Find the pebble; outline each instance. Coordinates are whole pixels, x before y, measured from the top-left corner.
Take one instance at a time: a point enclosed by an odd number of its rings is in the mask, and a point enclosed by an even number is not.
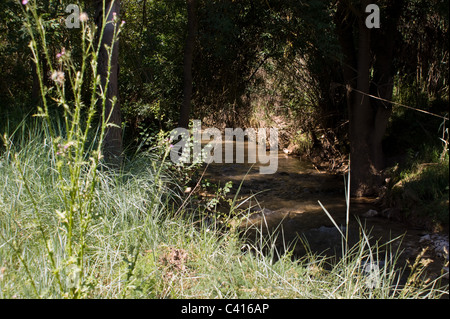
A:
[[[365,213],[361,214],[363,215],[361,216],[365,218],[374,217],[378,215],[378,212],[375,210],[371,209],[369,210]]]
[[[420,238],[419,242],[430,246],[434,251],[437,257],[444,258],[448,261],[449,259],[449,240],[448,236],[437,234],[426,234]]]

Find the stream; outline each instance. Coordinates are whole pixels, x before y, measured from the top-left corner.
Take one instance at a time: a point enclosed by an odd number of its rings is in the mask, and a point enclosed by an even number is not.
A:
[[[278,231],[276,238],[276,245],[281,253],[286,246],[293,247],[294,256],[302,256],[306,252],[303,244],[292,246],[300,238],[307,241],[312,252],[335,256],[341,251],[341,237],[339,232],[318,202],[320,201],[337,225],[345,227],[347,211],[345,196],[345,185],[344,176],[321,172],[308,162],[280,151],[276,154],[278,162],[277,172],[273,174],[259,174],[261,163],[249,164],[246,151],[245,164],[210,163],[204,176],[214,183],[222,185],[231,180],[233,184],[230,196],[234,197],[242,181],[238,196],[243,199],[250,197],[242,206],[249,209],[251,213],[249,218],[239,226],[252,238],[258,232],[266,236]],[[407,259],[415,259],[422,249],[424,243],[420,239],[428,232],[420,229],[412,229],[401,223],[377,216],[366,217],[368,210],[381,210],[374,205],[375,198],[351,198],[350,202],[348,231],[350,244],[355,243],[360,237],[360,221],[370,238],[370,243],[385,243],[401,236],[390,244],[393,252],[402,251],[397,265],[405,265]],[[442,261],[434,258],[428,268],[435,277],[442,267]],[[237,145],[247,150],[247,141],[242,145]],[[346,234],[346,229],[342,227],[342,232]]]

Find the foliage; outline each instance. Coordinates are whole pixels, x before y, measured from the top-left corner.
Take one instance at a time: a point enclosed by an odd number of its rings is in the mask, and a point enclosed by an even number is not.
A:
[[[414,152],[409,154],[409,160],[410,166],[397,167],[390,174],[387,192],[384,196],[388,205],[400,209],[403,215],[403,219],[407,222],[414,224],[418,224],[431,230],[440,228],[444,225],[448,225],[449,219],[448,203],[449,191],[449,171],[448,154],[442,162],[439,160],[440,154],[435,152],[434,158],[438,160],[431,162],[416,159]]]
[[[242,240],[237,232],[216,228],[210,222],[201,222],[188,216],[183,218],[174,216],[173,200],[185,199],[177,191],[169,169],[159,170],[160,159],[153,151],[142,152],[130,160],[121,173],[99,172],[92,200],[95,210],[86,239],[83,297],[90,298],[329,298],[436,298],[449,293],[445,286],[437,289],[438,280],[426,283],[421,276],[423,269],[419,268],[409,276],[409,268],[396,268],[397,253],[382,246],[368,246],[364,240],[349,249],[345,258],[335,263],[322,256],[310,254],[294,261],[290,246],[282,255],[273,238],[257,238],[255,242],[269,242],[269,250],[261,251],[258,246]],[[57,215],[53,213],[59,206],[61,195],[60,184],[53,168],[52,145],[47,143],[42,127],[37,124],[26,124],[25,130],[33,133],[28,137],[11,133],[9,150],[0,155],[0,181],[5,188],[0,197],[0,231],[2,242],[0,249],[0,298],[63,298],[50,266],[46,246],[52,247],[61,277],[70,282],[63,259],[67,234]],[[37,201],[48,242],[42,239],[33,209],[32,198]],[[368,277],[363,266],[371,261],[387,261]],[[23,168],[32,196],[27,193],[24,180],[18,177],[17,160]],[[399,281],[401,275],[411,278],[406,286],[404,281]],[[37,290],[30,288],[33,281]]]
[[[182,61],[186,19],[186,15],[184,11],[184,1],[122,1],[123,18],[127,21],[127,25],[122,36],[121,54],[120,89],[123,102],[123,110],[128,121],[134,126],[143,121],[149,127],[156,129],[170,128],[177,117],[182,88]]]
[[[15,149],[11,148],[9,138],[5,135],[4,143],[15,167],[15,174],[23,184],[30,201],[33,213],[33,221],[38,229],[46,250],[47,258],[61,297],[78,298],[84,296],[88,285],[85,270],[85,254],[87,247],[88,234],[96,211],[93,205],[94,192],[98,179],[98,171],[102,156],[102,147],[109,115],[105,114],[106,90],[99,92],[100,79],[97,68],[100,46],[95,42],[96,36],[102,38],[104,28],[97,33],[95,25],[83,19],[80,32],[82,57],[76,63],[71,54],[71,48],[62,47],[56,56],[47,47],[47,34],[52,28],[52,24],[45,20],[45,15],[41,15],[35,2],[22,3],[22,9],[25,20],[24,26],[31,40],[29,46],[36,72],[42,104],[38,108],[36,116],[43,119],[45,139],[48,146],[44,148],[51,163],[50,177],[55,180],[60,199],[56,201],[58,205],[49,211],[38,204],[40,198],[32,190],[34,185],[30,183],[25,164]],[[42,216],[51,214],[58,220],[62,232],[58,233],[61,239],[61,247],[55,247]],[[58,107],[62,109],[62,124],[57,126],[51,119],[51,113],[49,109],[49,100],[53,100]],[[94,139],[89,141],[98,104],[101,104],[102,119]],[[94,80],[90,84],[90,96],[87,100],[83,99],[83,85],[88,72]],[[26,269],[28,262],[22,255],[21,248],[12,243],[11,248]],[[30,272],[26,270],[35,294],[39,296],[39,289]],[[111,67],[112,46],[106,50],[109,58],[108,67]],[[115,30],[120,34],[120,26],[113,20]],[[50,81],[46,81],[46,69],[50,73]],[[102,26],[106,26],[106,18],[104,14]],[[105,81],[107,87],[109,80],[109,73]],[[82,119],[83,113],[87,118]]]
[[[409,1],[401,20],[399,28],[401,45],[397,45],[397,51],[401,59],[396,59],[395,63],[397,64],[403,75],[413,75],[409,80],[409,84],[415,83],[419,90],[426,93],[433,98],[448,100],[449,53],[449,18],[448,13],[449,1],[428,1],[416,0],[414,1]]]
[[[344,257],[334,262],[313,253],[294,260],[292,247],[276,247],[274,238],[259,237],[256,241],[265,243],[268,250],[243,240],[237,226],[249,212],[241,209],[237,194],[231,199],[232,183],[212,187],[199,173],[203,167],[199,162],[173,164],[168,161],[172,144],[168,131],[175,126],[182,98],[183,49],[186,38],[187,13],[184,0],[122,1],[121,17],[127,22],[120,34],[120,99],[125,119],[124,128],[128,146],[124,167],[119,172],[103,167],[101,147],[107,125],[96,109],[99,99],[104,108],[106,93],[99,91],[97,31],[93,19],[83,22],[80,29],[65,28],[66,6],[71,0],[31,0],[22,5],[18,0],[0,2],[0,127],[3,143],[0,147],[0,298],[343,298],[438,298],[449,293],[436,287],[440,280],[425,283],[421,276],[423,269],[414,268],[407,281],[402,281],[408,269],[398,269],[396,253],[382,247],[369,245],[366,233],[355,247],[347,247]],[[281,126],[285,145],[294,144],[305,152],[327,143],[340,156],[348,151],[346,98],[342,72],[342,53],[335,33],[336,1],[280,0],[254,1],[200,0],[198,4],[198,30],[193,70],[194,77],[193,116],[209,120],[208,124],[232,126]],[[400,205],[408,218],[416,211],[428,215],[436,222],[448,223],[448,122],[396,105],[393,111],[384,145],[394,173],[386,175],[388,200],[391,206]],[[448,1],[408,1],[397,30],[394,101],[448,118]],[[93,18],[93,1],[76,1]],[[364,269],[369,264],[378,270],[368,277]],[[208,190],[213,196],[202,196],[200,191]],[[348,4],[356,7],[360,1],[352,0]],[[31,120],[26,114],[36,114]]]

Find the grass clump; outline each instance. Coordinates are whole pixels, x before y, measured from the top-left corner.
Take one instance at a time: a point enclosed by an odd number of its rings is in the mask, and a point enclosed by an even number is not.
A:
[[[2,192],[0,199],[0,238],[1,298],[245,298],[437,298],[446,293],[444,288],[437,288],[437,281],[426,283],[418,276],[409,282],[399,279],[409,271],[396,265],[396,253],[388,253],[378,245],[370,245],[364,237],[339,260],[333,261],[316,254],[309,254],[301,258],[293,258],[291,248],[281,255],[279,247],[273,244],[263,250],[243,240],[238,233],[215,225],[194,220],[191,216],[202,216],[201,212],[175,215],[182,196],[171,176],[169,164],[160,170],[154,163],[161,163],[161,159],[148,152],[129,160],[127,167],[119,174],[100,170],[92,198],[93,216],[86,236],[83,261],[84,277],[79,295],[71,295],[60,292],[69,290],[77,279],[71,266],[65,261],[68,231],[62,226],[62,220],[55,212],[60,206],[62,195],[50,145],[42,134],[23,145],[15,145],[15,151],[11,147],[0,156]],[[41,223],[37,222],[31,198],[35,200],[39,210]],[[276,243],[274,239],[260,238],[255,242]],[[25,176],[31,195],[25,189]],[[73,242],[78,243],[80,237],[74,237]],[[59,281],[55,274],[55,268],[59,273]],[[52,252],[52,260],[48,251]]]
[[[448,209],[449,205],[449,166],[448,153],[443,156],[441,160],[437,152],[435,152],[434,160],[426,161],[419,159],[411,159],[402,165],[397,165],[388,172],[389,176],[389,181],[383,198],[386,205],[400,210],[402,214],[402,220],[407,220],[418,225],[424,226],[430,230],[437,229],[448,226],[449,222],[449,213]]]
[[[57,61],[58,70],[53,69],[54,59],[44,50],[44,61],[39,60],[38,43],[45,49],[45,28],[32,29],[30,20],[41,23],[34,6],[26,6],[27,22],[26,27],[32,40],[30,44],[39,77],[42,102],[37,114],[43,121],[33,123],[25,122],[16,130],[5,132],[2,139],[4,145],[0,155],[0,273],[0,298],[371,298],[438,298],[449,292],[436,286],[438,279],[430,283],[423,282],[419,275],[401,284],[395,268],[396,259],[386,254],[384,266],[380,266],[377,247],[371,247],[363,236],[358,244],[345,250],[344,257],[334,262],[313,253],[294,260],[291,248],[282,253],[274,243],[264,249],[244,241],[234,229],[220,226],[217,218],[202,219],[208,206],[191,204],[178,179],[181,168],[167,162],[170,148],[166,139],[128,159],[120,170],[112,170],[103,166],[101,149],[107,124],[105,109],[106,92],[99,92],[99,77],[96,70],[98,54],[93,31],[86,23],[81,26],[83,54],[81,63],[76,64],[66,56]],[[62,109],[61,126],[49,114],[49,99]],[[43,63],[47,63],[55,82],[50,89],[44,85]],[[89,101],[84,101],[81,89],[89,69],[91,79]],[[62,70],[70,74],[71,99],[66,95]],[[98,126],[93,125],[99,104],[103,113]],[[274,238],[262,238],[258,242],[275,243]],[[367,264],[377,271],[364,271]],[[232,201],[232,214],[237,207]]]
[[[385,172],[386,182],[386,189],[382,195],[385,205],[398,209],[401,213],[400,218],[405,221],[411,221],[418,226],[425,226],[428,230],[440,229],[448,227],[449,166],[448,143],[449,136],[448,131],[448,98],[444,100],[421,99],[411,100],[411,96],[403,96],[409,89],[400,87],[396,98],[402,103],[410,105],[429,113],[428,114],[420,113],[415,110],[398,107],[394,107],[387,136],[385,140],[385,150],[388,157],[389,168]]]

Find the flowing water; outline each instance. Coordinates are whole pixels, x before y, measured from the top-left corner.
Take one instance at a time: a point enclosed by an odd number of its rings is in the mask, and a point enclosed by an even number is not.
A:
[[[336,175],[319,171],[311,164],[294,156],[287,155],[281,151],[276,154],[278,161],[278,171],[274,174],[259,174],[261,163],[251,164],[247,163],[237,164],[213,163],[208,166],[205,176],[213,182],[222,185],[228,181],[232,181],[233,185],[231,197],[235,195],[242,181],[242,186],[238,195],[241,199],[251,197],[242,205],[254,213],[241,226],[242,228],[257,229],[265,235],[278,229],[279,233],[277,244],[281,246],[286,246],[295,242],[299,238],[306,239],[313,251],[318,252],[327,252],[333,254],[341,250],[341,237],[338,230],[320,205],[319,200],[338,226],[346,226],[347,207],[345,197],[345,180],[343,175]],[[403,240],[395,240],[392,245],[393,251],[400,247],[403,252],[398,263],[404,263],[407,258],[413,258],[420,250],[420,238],[425,234],[424,230],[407,228],[404,224],[379,217],[363,217],[366,212],[372,209],[379,210],[374,204],[374,198],[365,198],[355,199],[350,200],[348,236],[354,241],[358,240],[360,232],[359,220],[372,238],[372,243],[377,240],[384,243],[401,236]],[[294,252],[300,255],[304,253],[304,245],[296,244]],[[247,148],[247,141],[242,145],[237,146]]]

